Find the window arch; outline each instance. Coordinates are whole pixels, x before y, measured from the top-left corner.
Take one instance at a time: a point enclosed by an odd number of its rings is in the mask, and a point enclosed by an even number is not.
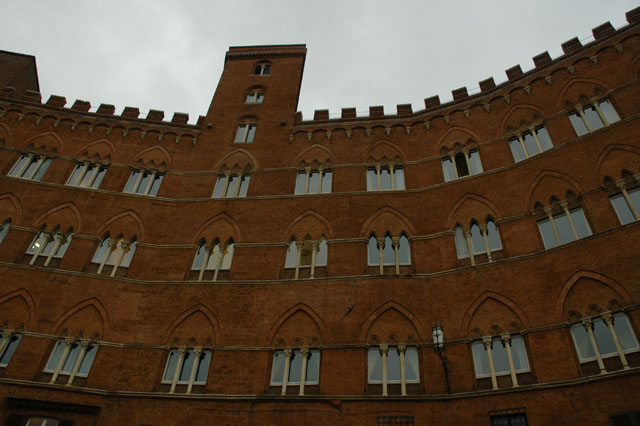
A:
[[[105,266],[112,266],[110,276],[114,277],[119,269],[128,268],[130,264],[137,247],[137,240],[135,236],[128,240],[121,236],[114,239],[107,233],[101,241],[92,259],[92,263],[99,265],[96,273],[100,275],[105,271]]]
[[[285,269],[295,269],[294,279],[300,278],[300,268],[309,268],[309,278],[314,278],[316,275],[316,268],[327,266],[328,250],[327,238],[323,235],[317,240],[312,240],[310,236],[306,236],[300,243],[294,237],[289,241],[285,261]]]
[[[229,238],[225,243],[221,243],[219,239],[215,239],[209,246],[204,239],[199,243],[191,269],[193,272],[197,272],[197,280],[202,281],[205,279],[216,281],[220,278],[221,271],[229,271],[231,267],[235,245],[233,238]]]
[[[51,231],[47,231],[46,226],[40,228],[26,252],[26,254],[32,255],[29,265],[35,265],[39,258],[44,258],[42,266],[49,266],[53,258],[60,259],[64,256],[72,238],[73,230],[71,229],[65,233],[61,232],[59,226],[54,227]]]
[[[470,223],[469,228],[464,228],[458,223],[454,230],[454,239],[456,247],[457,258],[460,259],[470,258],[471,265],[475,265],[479,259],[478,255],[486,255],[487,261],[492,262],[495,256],[495,252],[502,251],[502,247],[498,229],[493,219],[490,216],[485,223],[479,223],[474,218]]]
[[[400,274],[400,265],[410,265],[411,261],[409,240],[405,233],[401,233],[399,237],[392,237],[391,233],[387,232],[383,238],[376,237],[375,232],[371,234],[368,240],[368,266],[379,266],[379,272],[382,276],[384,272],[384,266],[395,266],[395,273]]]

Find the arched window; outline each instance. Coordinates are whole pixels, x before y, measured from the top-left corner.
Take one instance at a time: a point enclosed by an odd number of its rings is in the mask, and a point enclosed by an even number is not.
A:
[[[96,274],[101,274],[106,266],[112,266],[110,276],[114,277],[119,268],[128,268],[135,252],[137,245],[137,241],[134,236],[130,241],[120,237],[113,239],[107,234],[101,241],[92,259],[92,263],[100,264]]]
[[[21,155],[21,156],[9,172],[8,176],[30,180],[40,181],[52,162],[52,159],[45,156],[32,153],[26,153]]]
[[[47,231],[44,227],[39,230],[26,252],[28,254],[33,255],[29,263],[31,265],[35,264],[39,257],[45,258],[43,266],[48,266],[53,258],[61,259],[64,255],[72,239],[72,230],[69,230],[66,234],[61,232],[58,225],[51,231]]]
[[[577,104],[575,110],[569,113],[569,119],[575,130],[577,135],[581,136],[587,133],[591,133],[605,126],[608,126],[620,120],[618,113],[608,99],[592,100],[590,104],[586,105]]]
[[[388,396],[388,384],[399,383],[401,386],[401,395],[407,395],[406,388],[407,383],[420,383],[418,356],[418,351],[416,347],[403,345],[393,346],[381,345],[378,347],[370,347],[368,353],[368,383],[373,384],[382,384],[382,396]]]
[[[396,274],[400,274],[400,265],[411,265],[409,242],[408,237],[403,233],[398,237],[392,237],[390,233],[387,233],[384,238],[378,238],[372,233],[368,241],[368,266],[379,266],[380,275],[384,273],[384,266],[395,266]]]
[[[323,235],[319,240],[315,241],[308,237],[301,242],[297,242],[293,237],[288,245],[285,262],[285,268],[295,268],[295,279],[299,279],[299,273],[301,268],[310,268],[309,277],[314,279],[316,271],[316,267],[323,267],[327,265],[328,247],[326,238]]]
[[[259,76],[266,76],[270,75],[270,70],[271,64],[267,62],[263,62],[256,64],[254,67],[253,74]]]
[[[192,271],[198,271],[198,281],[202,281],[207,271],[212,271],[212,281],[218,280],[220,271],[226,271],[230,270],[232,262],[235,244],[233,239],[229,239],[225,244],[219,242],[219,240],[215,240],[209,247],[204,240],[201,241],[196,252],[192,266]]]
[[[287,386],[299,386],[299,395],[304,395],[304,389],[306,385],[318,385],[319,381],[320,350],[316,349],[302,348],[300,349],[291,349],[279,350],[274,353],[272,364],[271,380],[270,386],[282,386],[281,394],[286,396]]]
[[[235,139],[235,143],[252,143],[254,140],[257,124],[255,121],[248,120],[240,123],[237,130]]]
[[[245,197],[247,194],[251,176],[240,171],[234,173],[230,172],[226,172],[223,174],[218,175],[217,181],[214,189],[213,198],[228,198]]]
[[[442,159],[442,164],[445,182],[467,176],[482,173],[483,170],[478,151],[477,149],[463,149],[458,152],[450,152],[448,156]]]
[[[535,127],[531,126],[526,132],[519,132],[509,139],[509,144],[515,161],[518,162],[525,159],[549,149],[553,147],[551,139],[544,125]]]
[[[472,266],[476,264],[478,255],[486,255],[489,262],[494,261],[494,252],[502,250],[502,247],[497,227],[490,217],[483,225],[474,220],[471,221],[471,226],[465,230],[459,223],[454,230],[454,238],[456,249],[458,259],[470,258]]]
[[[514,388],[518,386],[517,374],[530,371],[524,341],[520,335],[510,335],[507,333],[497,337],[488,336],[473,342],[472,347],[476,378],[481,379],[490,377],[493,390],[498,388],[497,376],[511,375],[511,384]]]
[[[187,384],[186,393],[190,394],[194,384],[199,385],[204,385],[207,381],[212,352],[211,350],[200,348],[189,348],[187,349],[172,349],[169,353],[162,380],[162,383],[171,384],[170,393],[174,393],[177,384]]]
[[[309,167],[304,170],[298,171],[296,181],[295,190],[295,194],[307,194],[330,193],[332,184],[332,170],[323,168],[321,167],[317,169],[312,169]]]
[[[390,163],[385,165],[377,164],[373,167],[369,167],[367,170],[367,190],[370,191],[395,190],[401,190],[405,189],[405,184],[403,167],[392,163]]]
[[[621,180],[614,182],[610,179],[605,180],[605,186],[611,203],[621,224],[624,225],[640,219],[640,175],[635,176],[625,172]]]
[[[575,196],[570,194],[565,201],[555,202],[542,208],[538,202],[538,215],[544,219],[538,220],[538,226],[546,250],[592,235],[592,233],[582,208],[579,205]]]
[[[255,88],[248,91],[245,101],[245,103],[250,104],[262,103],[264,99],[264,90],[260,88]]]

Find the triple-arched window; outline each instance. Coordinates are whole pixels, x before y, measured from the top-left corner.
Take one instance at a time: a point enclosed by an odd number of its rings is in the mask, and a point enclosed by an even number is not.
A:
[[[105,266],[112,266],[110,273],[111,278],[115,276],[119,268],[128,268],[135,252],[137,245],[137,241],[135,236],[128,240],[121,235],[113,239],[107,233],[103,238],[94,255],[92,263],[98,264],[97,274],[102,274],[105,270]]]
[[[219,239],[215,239],[212,244],[207,244],[205,240],[201,240],[196,252],[191,269],[193,271],[197,271],[197,280],[200,281],[207,279],[215,281],[219,279],[221,271],[229,271],[231,267],[235,244],[233,239],[229,238],[224,244]]]
[[[479,255],[486,255],[488,261],[490,262],[494,260],[493,252],[502,250],[501,240],[495,222],[489,217],[486,222],[479,224],[476,220],[472,220],[469,227],[464,227],[459,224],[456,226],[454,231],[457,256],[458,259],[463,259],[470,258],[472,266],[476,263]]]
[[[326,237],[321,236],[319,240],[313,240],[308,235],[305,239],[299,242],[294,237],[290,241],[287,250],[285,264],[285,268],[295,268],[294,278],[297,279],[300,277],[300,268],[309,268],[309,277],[314,278],[316,274],[316,267],[322,267],[327,265],[328,250]]]
[[[54,227],[50,232],[43,226],[38,232],[26,252],[26,253],[32,255],[29,265],[34,265],[40,256],[45,259],[43,266],[48,266],[53,258],[61,259],[64,255],[72,239],[72,230],[70,229],[65,233],[61,231],[59,226]]]
[[[384,274],[384,266],[395,266],[395,273],[400,274],[400,265],[410,265],[411,261],[409,243],[408,237],[403,233],[397,237],[393,237],[391,233],[387,232],[384,237],[377,237],[373,232],[370,236],[368,242],[368,266],[379,266],[379,273]]]

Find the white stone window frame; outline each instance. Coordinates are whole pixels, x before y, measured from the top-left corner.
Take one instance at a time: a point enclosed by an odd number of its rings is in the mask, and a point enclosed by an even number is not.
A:
[[[92,262],[100,265],[96,273],[100,276],[106,264],[107,265],[113,266],[110,276],[115,277],[117,270],[122,267],[128,268],[131,260],[137,248],[137,240],[134,236],[131,240],[126,240],[121,236],[114,239],[107,234],[100,242],[93,257]],[[97,254],[98,255],[104,243],[108,246],[104,254],[101,259],[96,259]],[[119,252],[114,263],[109,261],[109,260],[114,252]]]
[[[417,347],[412,345],[400,344],[393,345],[385,344],[381,344],[376,347],[370,347],[367,354],[369,359],[369,353],[377,349],[381,357],[382,376],[381,380],[370,379],[371,372],[370,367],[368,364],[367,382],[370,384],[382,384],[382,396],[388,396],[388,384],[401,384],[401,395],[406,397],[407,393],[406,386],[409,383],[420,383],[419,352]],[[399,356],[400,368],[400,380],[388,380],[388,354],[390,350],[396,350]],[[417,379],[413,380],[407,379],[406,368],[406,361],[405,356],[407,348],[411,348],[415,349],[417,358],[416,369]]]
[[[13,330],[5,330],[0,333],[0,368],[7,367],[19,345],[22,338],[22,334],[17,333]],[[9,350],[11,350],[11,354],[7,356]]]
[[[521,335],[517,334],[512,336],[510,333],[503,333],[499,336],[483,336],[481,342],[487,354],[490,374],[478,374],[477,363],[481,361],[476,359],[472,349],[472,354],[474,361],[475,378],[485,378],[490,377],[493,391],[498,389],[497,377],[510,375],[513,387],[518,387],[517,374],[530,372],[531,370],[525,342]],[[511,344],[512,338],[517,336],[522,340],[522,346],[527,364],[527,368],[516,369]],[[493,356],[493,347],[496,343],[501,344],[505,349],[507,360],[509,367],[509,371],[496,372],[496,369]]]
[[[253,143],[255,139],[255,135],[257,131],[257,122],[253,120],[247,120],[249,121],[244,121],[238,124],[237,130],[234,139],[234,143],[244,143],[246,144]]]
[[[36,234],[33,240],[29,246],[26,252],[27,255],[32,255],[29,265],[34,265],[40,256],[47,257],[43,265],[44,266],[48,266],[53,258],[62,259],[72,239],[73,232],[71,230],[66,233],[61,233],[58,226],[51,231],[47,231],[45,228],[41,228]],[[48,247],[51,247],[50,251],[46,253]]]
[[[245,100],[245,104],[260,104],[264,102],[264,100],[265,92],[263,88],[251,88],[247,93]]]
[[[224,173],[217,176],[216,182],[212,196],[213,199],[230,198],[244,198],[248,192],[248,188],[250,184],[251,175],[242,171],[233,172],[229,171],[225,171]],[[229,190],[230,184],[234,179],[238,180],[232,191]]]
[[[141,168],[132,170],[131,174],[123,192],[129,194],[148,196],[156,196],[164,178],[164,174],[155,169],[150,169]],[[146,175],[150,177],[144,188],[142,184]],[[158,182],[156,190],[152,193],[154,185]]]
[[[397,165],[392,162],[386,164],[376,163],[371,167],[367,167],[367,191],[371,192],[382,191],[393,191],[404,190],[406,189],[406,185],[404,173],[404,167],[401,165]],[[390,183],[391,188],[387,189],[382,189],[382,174],[385,170],[389,172],[391,184]],[[376,178],[376,185],[374,186],[369,184],[369,172],[375,172]],[[398,184],[400,172],[402,175],[402,185]]]
[[[0,244],[2,243],[8,234],[10,230],[11,226],[11,219],[7,219],[4,223],[0,224]]]
[[[8,176],[27,180],[40,181],[53,161],[49,156],[32,153],[24,153],[16,162],[8,174]],[[35,167],[31,168],[32,164]]]
[[[42,372],[53,373],[49,383],[54,385],[58,376],[65,375],[69,376],[66,384],[70,386],[76,377],[87,377],[95,359],[95,355],[98,349],[99,345],[87,339],[76,339],[67,337],[56,341]],[[76,359],[71,370],[62,370],[65,365],[70,354],[73,349],[73,344],[80,348]],[[64,342],[65,347],[54,369],[48,367],[57,351],[57,348],[62,346],[59,342]],[[90,348],[95,351],[89,362],[86,373],[79,372],[81,367],[85,361],[85,355]]]
[[[213,353],[211,350],[201,347],[196,347],[192,348],[183,348],[171,349],[168,354],[166,363],[163,371],[161,383],[171,385],[169,393],[174,393],[178,384],[182,385],[187,384],[186,394],[191,394],[194,385],[206,385]],[[179,380],[184,366],[184,360],[187,353],[194,357],[194,359],[189,376],[189,380]],[[203,381],[196,381],[197,374],[202,362],[200,358],[203,354],[207,360],[208,365],[206,366],[207,374],[207,378]],[[171,380],[165,380],[170,364],[171,354],[177,354],[178,358],[173,373]]]
[[[270,381],[270,386],[281,386],[281,395],[286,395],[288,385],[289,386],[299,386],[299,395],[304,395],[304,390],[306,385],[318,385],[320,378],[320,370],[321,358],[320,349],[316,349],[307,347],[303,347],[299,349],[288,348],[274,353],[272,364],[272,373]],[[302,357],[302,361],[299,382],[293,382],[289,381],[292,355]],[[314,381],[307,381],[308,367],[308,361],[312,353],[317,354],[318,358],[317,364],[318,370],[316,373],[318,379]],[[285,357],[283,371],[283,375],[280,381],[274,381],[274,375],[276,364],[276,355],[279,353],[284,353]]]
[[[561,212],[554,212],[553,206],[544,206],[543,210],[546,215],[545,219],[538,220],[539,232],[543,241],[543,244],[546,250],[574,242],[583,238],[593,235],[593,231],[592,231],[583,209],[580,205],[570,208],[567,200],[563,200],[559,204],[562,210]],[[555,219],[562,215],[566,216],[573,236],[573,240],[563,243],[558,226]],[[584,216],[586,229],[588,231],[588,235],[582,236],[579,235],[576,225],[570,213],[578,211]],[[547,242],[544,238],[541,223],[548,220],[552,228],[554,237],[557,244],[552,247],[547,247]]]
[[[400,274],[400,266],[411,266],[411,253],[409,237],[403,232],[399,237],[394,237],[388,232],[382,237],[377,237],[375,233],[372,233],[367,241],[367,262],[368,266],[379,266],[379,275],[384,275],[384,266],[395,266],[395,274]],[[391,238],[392,245],[394,252],[394,262],[384,262],[384,246],[385,248],[387,238]],[[371,256],[369,252],[371,250],[370,245],[372,237],[376,240],[378,260],[376,263],[371,263],[370,260]],[[408,262],[400,262],[400,246],[403,236],[406,241],[406,246]]]
[[[610,312],[603,312],[600,316],[584,318],[578,323],[574,323],[571,327],[571,335],[579,362],[584,363],[595,361],[597,362],[601,374],[608,373],[604,364],[604,359],[608,358],[612,358],[617,356],[620,360],[624,370],[631,369],[626,358],[626,354],[632,353],[640,351],[640,347],[637,337],[629,320],[627,315],[621,312],[614,313]],[[615,353],[601,354],[593,329],[595,320],[602,320],[606,325],[616,349]],[[635,348],[623,349],[614,326],[615,317],[619,318],[624,317],[628,325],[635,344]],[[573,329],[580,326],[584,327],[587,333],[589,341],[595,355],[591,357],[582,357],[580,353],[578,340],[573,332]]]
[[[492,218],[488,218],[485,223],[477,223],[477,221],[472,221],[470,227],[464,227],[458,223],[454,229],[454,241],[456,245],[457,259],[464,259],[469,258],[472,266],[476,264],[475,256],[486,254],[489,263],[494,261],[491,253],[504,250],[502,244],[498,227]],[[472,230],[474,226],[477,226],[484,241],[484,251],[476,251],[472,241]],[[500,247],[492,248],[490,241],[489,222],[492,222],[495,228],[497,241],[500,243]],[[464,244],[461,240],[459,233],[459,229],[461,229],[464,240]],[[461,249],[466,248],[466,253]]]
[[[331,193],[332,189],[332,169],[326,169],[322,167],[313,168],[309,167],[305,167],[303,171],[298,171],[296,175],[296,183],[294,191],[294,195],[301,195],[316,194]],[[317,175],[318,183],[316,187],[312,188],[310,184],[314,175]],[[324,177],[329,176],[329,181],[328,185],[324,185]],[[299,191],[299,187],[302,187],[302,191]]]
[[[445,178],[445,182],[456,180],[483,173],[484,171],[478,148],[464,148],[458,151],[450,151],[446,157],[442,159],[443,174]],[[469,174],[462,175],[456,164],[456,156],[463,155],[464,157],[468,173]],[[450,160],[454,176],[448,179],[447,178],[445,162]],[[477,156],[477,165],[480,169],[475,171],[475,167],[473,167],[472,156]]]
[[[544,146],[539,137],[539,133],[543,128],[546,132],[546,127],[543,123],[539,125],[532,125],[528,127],[526,131],[518,131],[509,140],[510,148],[512,143],[518,143],[522,150],[524,155],[524,158],[517,159],[513,148],[511,148],[515,163],[539,154],[549,149],[553,148],[553,143],[549,137],[550,146]],[[534,140],[537,152],[530,152],[525,142],[526,135],[531,135]]]
[[[637,184],[640,183],[640,173],[633,175],[636,185],[631,188],[627,189],[627,182],[623,179],[614,183],[619,192],[610,195],[609,198],[613,208],[621,224],[625,225],[625,224],[634,222],[640,220],[640,202],[637,206],[631,197],[640,191],[640,186]],[[619,212],[614,203],[613,199],[619,197],[621,196],[628,210],[633,217],[633,220],[623,223],[622,212]]]
[[[605,98],[600,99],[596,98],[591,98],[589,104],[585,105],[579,103],[574,105],[575,109],[569,113],[570,121],[577,135],[580,136],[592,133],[603,127],[607,127],[616,122],[620,121],[620,116],[609,99]],[[601,121],[602,126],[594,129],[594,124],[589,121],[584,111],[585,107],[589,108],[593,107]],[[587,131],[586,133],[580,133],[571,119],[572,115],[581,120]],[[601,104],[608,104],[615,115],[611,117],[607,117],[602,108]]]
[[[99,162],[82,161],[77,163],[67,181],[65,185],[93,189],[98,189],[107,170],[107,166]]]
[[[293,237],[288,244],[287,253],[295,251],[295,264],[288,263],[286,259],[290,258],[287,254],[285,257],[285,269],[295,269],[294,279],[298,279],[300,270],[304,268],[310,268],[310,274],[309,278],[315,278],[315,271],[316,267],[323,267],[327,266],[328,260],[328,240],[324,235],[318,240],[311,240],[311,238],[306,238],[301,242],[299,242]],[[305,242],[310,242],[312,251],[311,257],[311,261],[309,265],[302,265],[302,251]],[[320,246],[323,241],[326,247],[326,252],[325,256],[327,261],[323,263],[318,263],[318,254],[320,250]]]
[[[271,66],[272,64],[268,62],[264,62],[260,63],[256,63],[253,68],[253,75],[256,76],[269,76],[270,74]]]
[[[198,245],[191,270],[199,271],[198,280],[202,282],[205,271],[214,271],[212,281],[217,281],[220,271],[227,271],[231,269],[231,267],[235,250],[235,244],[234,240],[230,238],[226,243],[221,243],[218,239],[208,246],[204,240]],[[204,256],[200,265],[197,265],[198,255],[200,250],[204,250]],[[211,260],[216,260],[216,256],[218,256],[216,261],[210,266]],[[228,258],[228,262],[224,261]]]

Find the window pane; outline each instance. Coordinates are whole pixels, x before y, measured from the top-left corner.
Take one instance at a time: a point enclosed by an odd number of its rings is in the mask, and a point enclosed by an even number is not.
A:
[[[553,147],[553,144],[549,135],[548,132],[544,126],[536,128],[536,133],[541,146],[544,151]]]
[[[572,334],[578,355],[580,360],[584,360],[589,359],[595,357],[595,353],[589,336],[586,330],[583,325],[580,323],[572,326]]]
[[[513,138],[509,140],[509,145],[515,161],[517,162],[522,160],[526,158],[526,156],[521,144],[518,138]]]
[[[416,347],[407,347],[405,351],[405,376],[406,382],[419,382],[418,352]]]
[[[270,73],[270,64],[267,64],[262,66],[262,75],[269,75]]]
[[[6,221],[2,226],[0,230],[0,244],[4,240],[10,229],[11,225],[11,221]]]
[[[620,118],[610,102],[607,100],[603,100],[599,102],[599,106],[602,112],[606,119],[610,124],[616,122],[620,120]]]
[[[8,365],[12,357],[15,352],[22,337],[22,335],[13,335],[10,339],[5,348],[0,359],[0,365]],[[0,338],[0,339],[5,336],[1,336]]]
[[[452,180],[456,178],[454,167],[452,161],[448,158],[442,160],[442,164],[444,177],[445,182]]]
[[[483,172],[483,170],[480,159],[479,154],[477,150],[474,150],[469,152],[469,160],[471,165],[472,173],[475,174]]]
[[[457,255],[458,258],[464,258],[469,257],[469,252],[467,242],[463,230],[461,226],[456,226],[455,231],[455,240]]]
[[[205,257],[206,252],[206,248],[204,243],[203,243],[198,247],[191,270],[192,269],[194,269],[199,270],[201,267]]]
[[[523,134],[523,136],[525,147],[527,151],[530,156],[539,153],[539,150],[537,145],[533,136],[530,132],[526,132],[528,133]]]
[[[77,163],[72,173],[67,182],[68,185],[76,185],[78,184],[78,180],[81,175],[83,170],[84,170],[85,164],[83,163]]]
[[[223,259],[222,263],[220,267],[220,270],[230,270],[232,262],[235,244],[231,243],[226,246],[225,247],[223,254]]]
[[[472,345],[472,349],[474,362],[475,370],[476,377],[481,377],[490,375],[490,370],[488,356],[482,341],[474,341]]]
[[[474,254],[480,254],[486,252],[486,247],[485,243],[484,238],[481,233],[479,226],[476,224],[471,225],[471,237],[473,250]]]
[[[33,178],[33,180],[38,181],[40,181],[51,164],[53,159],[47,158],[42,162],[36,174]]]
[[[469,169],[467,165],[467,161],[465,155],[462,153],[457,153],[454,158],[455,162],[455,166],[457,170],[458,174],[459,177],[463,177],[469,175],[470,173]]]
[[[284,351],[278,351],[274,353],[272,368],[271,383],[273,385],[278,385],[282,384],[282,382],[284,371],[285,361],[286,357]]]
[[[140,183],[137,188],[136,187],[135,193],[140,194],[145,194],[148,186],[151,179],[151,173],[147,171],[144,171]]]
[[[579,114],[578,112],[574,112],[568,115],[571,123],[573,126],[575,131],[578,136],[581,136],[588,133],[588,130],[582,118]]]
[[[331,193],[332,189],[332,171],[330,170],[326,170],[323,172],[322,183],[322,192],[325,193]]]
[[[393,246],[393,242],[391,236],[387,235],[384,240],[383,257],[383,265],[395,265],[395,254]]]
[[[249,124],[240,124],[238,127],[235,139],[235,142],[245,142],[245,137],[248,125]]]
[[[253,142],[256,130],[256,124],[249,124],[249,128],[248,130],[246,142],[249,143]]]
[[[22,154],[21,156],[15,164],[10,171],[8,175],[11,176],[19,177],[18,173],[29,160],[29,156],[26,154]]]
[[[132,172],[130,177],[124,190],[124,192],[131,193],[133,194],[135,185],[139,177],[140,173],[138,170]]]
[[[302,364],[302,353],[298,350],[293,350],[291,353],[289,369],[289,376],[288,383],[295,384],[300,383]]]
[[[316,266],[326,266],[327,262],[327,257],[328,251],[327,242],[325,239],[321,239],[319,243],[318,244],[318,250],[316,256]]]
[[[217,178],[216,184],[214,190],[213,196],[214,198],[218,198],[222,197],[222,192],[224,187],[224,183],[226,179],[226,175],[219,175]]]
[[[63,367],[61,371],[65,373],[71,373],[73,369],[80,352],[81,352],[81,345],[77,343],[73,343],[65,361]]]
[[[316,350],[311,350],[308,357],[307,364],[307,369],[306,373],[305,382],[311,384],[318,384],[319,380],[320,351]]]
[[[640,187],[636,188],[628,191],[629,198],[630,198],[636,210],[636,211],[640,211]]]
[[[493,345],[492,350],[492,355],[496,374],[500,374],[509,373],[510,371],[506,349],[502,343],[501,338],[494,338],[492,341]]]
[[[159,190],[161,184],[163,180],[164,176],[163,174],[157,174],[154,180],[150,190],[149,193],[150,196],[156,196]]]
[[[246,103],[255,103],[256,95],[256,93],[255,92],[251,92],[247,94]]]
[[[63,340],[58,340],[55,345],[46,367],[45,370],[50,371],[55,371],[58,364],[66,346],[66,342]]]
[[[529,369],[528,359],[527,357],[523,339],[521,336],[515,335],[517,336],[511,336],[511,350],[514,363],[514,367],[516,371],[524,371]]]
[[[62,238],[62,242],[54,254],[54,257],[58,258],[62,258],[66,252],[70,243],[72,239],[72,235],[70,234],[67,236],[60,235],[55,238]]]
[[[542,236],[545,249],[549,249],[558,246],[558,242],[552,225],[549,219],[545,219],[538,222],[538,226],[540,231],[541,236]]]
[[[374,191],[378,190],[377,175],[376,169],[372,168],[368,169],[367,170],[367,190],[370,191]]]
[[[195,358],[194,354],[192,350],[187,350],[184,354],[182,366],[178,380],[180,382],[188,382],[192,371]]]
[[[175,371],[177,365],[178,355],[178,351],[172,350],[169,354],[163,380],[164,381],[172,382]]]
[[[243,175],[241,180],[241,184],[239,194],[240,197],[246,197],[247,194],[250,181],[250,175]]]
[[[36,157],[32,157],[32,159],[29,164],[26,170],[22,173],[21,177],[28,178],[26,179],[31,179],[31,177],[35,172],[42,162],[42,158]]]
[[[133,241],[133,243],[128,244],[125,251],[125,254],[122,261],[120,265],[122,267],[127,267],[130,265],[131,261],[136,249],[137,245],[137,241]]]
[[[311,265],[312,253],[312,244],[310,239],[306,239],[303,243],[301,250],[300,262],[300,266],[309,266]]]
[[[379,252],[377,244],[377,240],[374,235],[369,238],[368,245],[368,264],[371,265],[379,265]]]
[[[405,185],[404,174],[403,168],[399,167],[395,168],[394,169],[394,189],[398,190],[402,190],[405,189]]]
[[[621,346],[624,351],[638,348],[638,343],[632,330],[627,317],[623,314],[617,314],[613,316],[614,322],[614,328],[619,342]]]
[[[374,348],[370,348],[368,352],[368,383],[380,383],[382,380],[382,359],[381,354],[378,347]]]
[[[388,167],[384,167],[381,169],[380,182],[380,190],[388,190],[392,189],[391,182],[391,176],[390,171]]]
[[[214,244],[210,254],[209,259],[207,265],[205,269],[210,270],[215,270],[220,262],[221,258],[222,254],[221,256],[220,244],[216,242]]]
[[[318,193],[319,181],[319,172],[316,170],[310,172],[309,181],[308,193]]]
[[[86,350],[84,358],[78,371],[78,375],[83,376],[88,375],[97,351],[97,345],[89,345]]]
[[[401,380],[400,357],[396,347],[389,347],[387,357],[387,379],[388,383],[399,383]]]
[[[91,187],[91,188],[95,189],[99,188],[102,181],[106,173],[107,169],[105,166],[101,167]]]
[[[197,383],[206,383],[208,376],[209,367],[211,359],[212,353],[208,350],[204,350],[200,355],[200,360],[197,371],[195,381]]]
[[[603,320],[598,318],[598,319],[593,320],[594,329],[593,330],[599,350],[602,356],[618,353],[617,352],[610,330]]]
[[[491,251],[502,250],[501,242],[497,228],[493,221],[489,220],[487,223],[487,235],[489,243],[490,249]]]
[[[626,201],[622,194],[618,194],[609,198],[619,219],[622,225],[635,221],[633,214]]]
[[[92,262],[97,263],[101,263],[102,261],[105,257],[107,253],[108,249],[108,245],[110,240],[109,238],[104,238],[98,247],[96,251],[92,260]]]
[[[44,231],[39,231],[37,235],[35,237],[31,245],[27,251],[27,253],[31,254],[35,254],[40,248],[45,246],[47,243],[47,235]]]
[[[42,255],[48,256],[52,251],[56,244],[55,239],[55,235],[57,234],[48,234],[43,233],[43,235],[48,235],[48,238],[44,239],[42,244],[44,248],[41,252]]]
[[[85,188],[89,186],[89,184],[93,177],[94,172],[96,171],[96,166],[93,164],[89,164],[83,178],[82,179],[78,186],[85,187]]]
[[[604,125],[594,106],[584,107],[583,111],[586,118],[590,125],[592,130],[596,130],[604,126]]]
[[[565,213],[553,216],[561,241],[564,244],[575,240],[575,236],[572,229],[567,216]]]
[[[289,247],[287,249],[286,255],[285,268],[295,268],[296,264],[297,256],[297,248],[295,240],[293,240],[289,243]]]
[[[295,194],[303,194],[305,193],[306,173],[305,171],[299,171],[297,174],[296,179]]]
[[[580,238],[584,238],[584,237],[592,235],[592,234],[583,211],[581,208],[570,211],[571,217],[577,232]]]
[[[259,92],[256,94],[256,98],[255,102],[258,103],[262,103],[264,98],[264,94],[263,92]]]
[[[409,239],[403,234],[400,238],[398,250],[399,254],[399,264],[411,264],[410,256]]]
[[[236,186],[238,185],[239,179],[238,175],[231,175],[229,178],[229,182],[226,193],[222,195],[227,198],[234,197],[236,193]]]

